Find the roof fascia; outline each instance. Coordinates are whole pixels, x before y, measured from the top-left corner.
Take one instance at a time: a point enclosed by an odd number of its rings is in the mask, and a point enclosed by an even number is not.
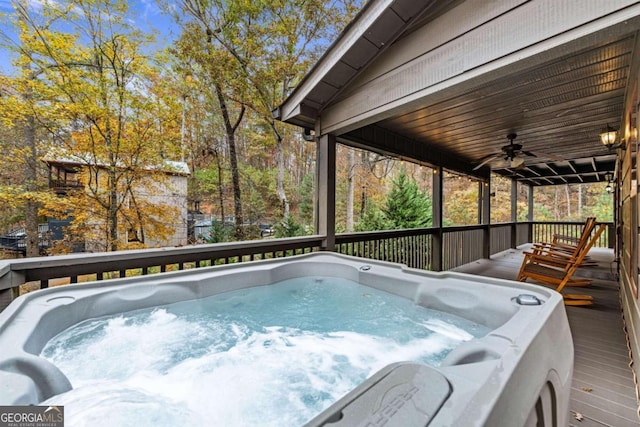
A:
[[[275,118],[285,122],[291,120],[300,110],[305,108],[303,101],[310,92],[322,79],[341,59],[347,52],[366,32],[371,26],[395,0],[373,0],[368,2],[321,58],[305,76],[289,97],[273,113]]]

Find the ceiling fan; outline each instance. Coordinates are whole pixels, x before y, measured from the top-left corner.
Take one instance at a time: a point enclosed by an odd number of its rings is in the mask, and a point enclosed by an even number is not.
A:
[[[523,150],[523,144],[513,143],[517,136],[517,133],[511,133],[506,136],[509,142],[509,144],[502,146],[500,152],[490,154],[482,158],[480,163],[473,168],[474,171],[493,161],[501,158],[505,161],[509,161],[509,168],[519,169],[523,168],[525,161],[522,155],[532,157],[539,157],[538,155],[530,151]],[[565,160],[555,156],[544,153],[542,156],[553,160],[561,161]]]

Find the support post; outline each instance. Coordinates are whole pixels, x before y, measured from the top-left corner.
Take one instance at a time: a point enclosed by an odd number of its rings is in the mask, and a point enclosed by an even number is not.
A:
[[[490,176],[487,181],[479,183],[479,196],[481,209],[480,212],[480,222],[483,226],[483,258],[489,259],[491,254],[491,244],[490,221],[490,195],[491,191],[490,180]]]
[[[512,178],[511,181],[511,192],[510,196],[511,208],[511,237],[510,248],[516,248],[518,243],[517,234],[517,180]]]
[[[432,225],[435,229],[435,233],[432,235],[431,258],[431,271],[442,271],[443,263],[443,228],[442,224],[443,210],[443,167],[437,167],[433,169],[432,182],[433,193],[432,206]]]
[[[8,268],[3,268],[0,272],[0,285],[3,288],[0,292],[0,312],[9,305],[11,301],[19,297],[20,293],[19,286],[27,282],[27,278],[24,272],[11,271],[10,267]]]
[[[317,142],[317,172],[316,199],[317,213],[316,226],[316,233],[325,236],[321,248],[322,250],[335,251],[335,182],[336,160],[336,140],[334,135],[330,134],[326,134],[320,136]]]
[[[529,223],[528,233],[528,237],[527,241],[531,243],[533,240],[533,229],[534,207],[534,187],[529,184],[528,191],[528,206],[527,219]]]

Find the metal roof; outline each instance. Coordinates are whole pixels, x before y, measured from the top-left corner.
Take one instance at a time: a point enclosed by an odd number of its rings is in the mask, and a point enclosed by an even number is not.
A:
[[[634,56],[638,53],[638,2],[613,1],[608,6],[613,8],[600,17],[597,32],[581,34],[576,24],[576,35],[561,34],[567,41],[548,49],[503,66],[495,73],[487,73],[470,83],[453,84],[435,96],[425,96],[387,114],[337,133],[341,142],[401,157],[413,157],[417,153],[422,161],[447,167],[465,173],[487,176],[490,167],[496,173],[513,177],[532,186],[603,181],[605,172],[614,170],[616,155],[599,142],[599,134],[607,124],[617,129],[620,125]],[[379,1],[371,0],[276,113],[282,120],[313,129],[328,111],[367,83],[363,73],[377,66],[387,50],[408,48],[402,41],[416,30],[460,5],[462,1]],[[525,163],[517,169],[498,158],[476,172],[472,169],[507,144],[508,133],[517,133],[516,143],[522,144],[522,150],[536,155],[520,155]],[[512,1],[495,19],[518,14],[526,2]],[[627,14],[613,23],[617,10]],[[473,42],[480,43],[477,49],[489,49],[481,45],[482,39],[475,36]],[[461,58],[442,56],[439,61],[453,61]],[[475,29],[465,29],[458,38],[471,34]],[[600,3],[590,5],[597,14]],[[570,1],[556,3],[565,8]],[[384,89],[392,92],[393,85]],[[554,10],[542,11],[552,15]]]

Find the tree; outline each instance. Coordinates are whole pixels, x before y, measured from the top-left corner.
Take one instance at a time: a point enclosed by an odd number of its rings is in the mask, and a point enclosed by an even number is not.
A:
[[[16,75],[12,78],[5,77],[0,80],[0,95],[4,95],[0,100],[0,112],[2,113],[4,130],[11,133],[11,144],[3,150],[6,160],[11,159],[11,165],[21,165],[22,179],[17,182],[5,181],[0,196],[4,202],[23,211],[20,217],[24,220],[26,236],[26,256],[39,256],[38,211],[46,195],[38,160],[41,154],[43,134],[36,120],[38,105],[34,100],[38,98],[36,80],[40,70],[33,68],[31,58],[35,53],[28,44],[24,42],[29,24],[19,12],[13,23],[18,32],[18,40],[14,41],[12,37],[3,31],[0,35],[5,47],[17,53],[15,64],[17,68]],[[28,5],[26,1],[18,1],[11,2],[16,10],[25,10]],[[49,26],[57,19],[53,17],[45,17],[45,26]]]
[[[367,203],[363,214],[355,227],[355,231],[372,231],[393,229],[394,227],[391,221],[389,221],[383,211],[372,203]]]
[[[478,182],[458,175],[445,173],[444,178],[444,194],[443,217],[443,223],[445,226],[454,225],[462,225],[477,224],[479,220],[478,215]]]
[[[387,194],[381,207],[374,200],[367,200],[364,211],[355,227],[357,231],[365,231],[414,228],[422,228],[431,226],[432,202],[428,194],[420,190],[415,180],[409,178],[404,170],[393,180],[391,191]]]
[[[412,228],[421,228],[431,226],[432,204],[431,199],[427,194],[420,191],[415,181],[407,177],[404,171],[393,181],[393,187],[387,198],[383,211],[387,219],[395,229]]]
[[[86,231],[100,229],[99,234],[91,236],[106,250],[116,250],[123,242],[118,238],[131,229],[137,230],[143,244],[147,233],[162,235],[168,232],[165,219],[175,215],[171,209],[163,209],[145,202],[138,193],[153,190],[147,180],[151,173],[160,178],[166,169],[161,142],[167,138],[161,126],[151,78],[155,73],[142,51],[151,39],[127,25],[127,3],[102,0],[78,0],[63,6],[55,2],[42,4],[36,12],[21,2],[14,3],[19,20],[21,61],[27,62],[35,78],[30,80],[31,94],[27,102],[39,126],[46,130],[53,142],[48,153],[48,158],[65,158],[71,155],[82,171],[84,191],[73,194],[65,201],[59,200],[49,201],[49,212],[72,217],[79,227]],[[40,17],[48,18],[44,23]]]
[[[346,218],[346,232],[352,232],[354,227],[354,196],[355,174],[355,153],[354,149],[350,148],[348,150],[348,160],[347,185]]]
[[[315,195],[314,190],[314,177],[310,174],[306,174],[302,180],[299,193],[300,195],[299,214],[300,218],[304,225],[311,226],[313,222],[314,218]]]
[[[276,182],[276,191],[281,204],[283,216],[289,215],[289,200],[285,190],[285,149],[286,125],[273,119],[272,111],[282,103],[294,85],[298,83],[307,68],[318,58],[331,34],[346,24],[358,9],[359,0],[344,0],[336,2],[321,0],[300,2],[289,0],[258,0],[250,2],[239,0],[226,1],[218,0],[181,0],[180,5],[182,11],[197,23],[217,50],[226,52],[233,60],[234,78],[245,84],[233,86],[234,91],[224,92],[227,97],[253,110],[269,128],[275,141],[278,171]],[[183,25],[186,31],[196,31],[192,25]]]
[[[194,78],[200,85],[201,90],[207,93],[202,96],[215,100],[226,141],[231,175],[234,206],[235,228],[234,235],[237,240],[243,240],[243,228],[244,218],[243,214],[241,182],[236,140],[238,131],[246,113],[246,106],[244,101],[245,83],[237,79],[238,72],[238,65],[232,55],[213,42],[210,28],[204,29],[192,23],[186,23],[180,39],[172,52],[178,61],[177,68],[183,74]],[[215,147],[208,147],[208,151],[213,152],[220,167],[220,151]],[[214,140],[213,135],[217,134],[217,129],[209,127],[208,132],[211,136],[210,140]],[[222,170],[218,166],[218,175],[222,178]]]
[[[17,79],[9,84],[4,79],[0,79],[0,88],[4,89],[0,95],[0,111],[14,111],[16,115],[4,114],[0,122],[0,150],[3,154],[0,158],[0,210],[0,228],[5,231],[11,228],[15,228],[16,223],[25,224],[25,230],[27,237],[26,256],[35,256],[39,255],[38,234],[38,209],[40,205],[49,194],[44,190],[45,184],[43,169],[37,159],[41,146],[39,138],[25,140],[21,118],[24,111],[16,108],[16,102],[22,103],[19,97],[14,97],[5,92],[16,93],[13,89]]]
[[[286,237],[294,237],[299,236],[304,234],[303,227],[298,223],[295,220],[291,215],[287,215],[279,222],[275,226],[275,237],[279,238]]]

